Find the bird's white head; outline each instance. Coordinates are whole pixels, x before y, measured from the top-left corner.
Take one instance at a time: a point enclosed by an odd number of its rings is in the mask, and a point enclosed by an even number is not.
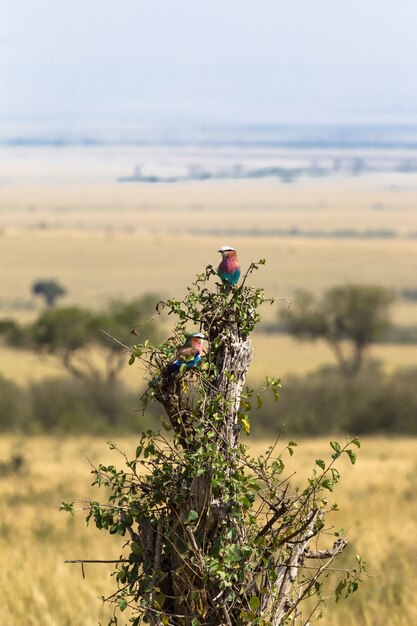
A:
[[[198,333],[193,333],[188,336],[190,337],[204,339],[207,337],[202,333],[200,332],[196,332]]]
[[[203,333],[199,332],[195,332],[197,333],[192,333],[187,336],[185,344],[184,343],[185,347],[194,347],[200,350],[201,350],[203,342],[203,340],[207,338],[206,337]]]
[[[223,256],[229,252],[234,252],[235,250],[233,247],[229,246],[223,246],[217,251],[223,255]]]

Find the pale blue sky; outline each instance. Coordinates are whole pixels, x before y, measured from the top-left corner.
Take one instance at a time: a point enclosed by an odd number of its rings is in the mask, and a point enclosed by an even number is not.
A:
[[[121,0],[9,0],[1,12],[0,35],[0,117],[35,115],[60,120],[74,117],[89,120],[187,120],[212,123],[223,122],[251,123],[298,121],[417,121],[417,0],[204,0]]]

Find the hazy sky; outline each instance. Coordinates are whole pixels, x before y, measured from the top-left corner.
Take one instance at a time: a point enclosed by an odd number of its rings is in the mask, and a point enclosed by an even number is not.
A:
[[[210,122],[352,121],[417,120],[417,0],[220,0],[71,0],[6,0],[1,12],[0,35],[0,118],[32,115],[59,120],[74,118],[90,120],[186,120]]]

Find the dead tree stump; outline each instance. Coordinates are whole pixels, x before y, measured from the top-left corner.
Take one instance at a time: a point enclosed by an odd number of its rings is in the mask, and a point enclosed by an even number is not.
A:
[[[252,458],[240,441],[242,427],[248,433],[254,395],[261,406],[260,396],[246,386],[246,378],[252,355],[249,336],[259,319],[258,307],[268,301],[262,290],[244,285],[230,290],[219,285],[214,293],[206,284],[214,273],[209,267],[206,274],[199,278],[181,303],[173,299],[163,304],[180,319],[176,329],[177,336],[183,335],[191,322],[208,336],[207,352],[197,368],[167,376],[157,375],[175,348],[171,341],[159,348],[135,345],[130,360],[140,359],[148,368],[152,383],[143,402],[155,400],[163,406],[172,428],[172,438],[150,432],[142,435],[134,460],[125,459],[128,471],[100,465],[95,471],[97,484],[106,486],[111,492],[108,505],[91,502],[88,519],[93,518],[97,526],[130,537],[126,545],[127,554],[117,566],[118,591],[110,598],[122,610],[131,609],[133,626],[139,626],[143,620],[155,626],[268,626],[281,626],[287,623],[306,625],[314,611],[310,610],[306,622],[301,609],[304,599],[315,596],[317,609],[324,601],[322,578],[331,571],[331,564],[347,545],[346,538],[337,536],[331,543],[328,532],[320,542],[329,509],[328,497],[339,477],[334,462],[346,452],[353,464],[356,458],[351,446],[360,446],[356,438],[343,445],[331,441],[331,456],[328,462],[318,459],[304,487],[293,487],[285,472],[285,455],[292,455],[295,443],[291,441],[278,452],[276,443],[258,458]],[[336,594],[355,592],[363,567],[360,561],[357,569],[344,573],[336,588]],[[265,390],[278,396],[279,379],[268,378]]]

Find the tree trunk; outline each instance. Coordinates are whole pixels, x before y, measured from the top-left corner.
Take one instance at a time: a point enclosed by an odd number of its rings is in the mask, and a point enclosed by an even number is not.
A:
[[[239,442],[240,427],[238,423],[238,415],[240,406],[241,394],[246,381],[247,372],[252,357],[250,340],[246,338],[242,339],[236,329],[232,328],[228,330],[227,338],[222,345],[217,355],[216,364],[219,372],[216,383],[216,392],[221,393],[224,397],[224,406],[226,417],[220,431],[221,440],[227,454],[237,446]]]
[[[186,598],[191,587],[205,594],[202,582],[204,571],[203,562],[199,568],[198,561],[202,554],[195,535],[211,536],[221,524],[226,523],[229,503],[222,493],[214,498],[211,482],[212,474],[209,468],[204,474],[193,479],[183,501],[182,510],[175,509],[171,512],[169,535],[172,541],[171,559],[167,565],[171,589],[166,589],[166,595],[170,595],[174,598],[173,613],[178,616],[179,623],[190,625],[195,613]],[[215,356],[215,362],[218,374],[214,385],[209,392],[209,400],[221,396],[221,410],[224,420],[216,429],[215,443],[228,459],[239,444],[240,427],[238,419],[241,396],[251,358],[251,345],[249,340],[240,336],[237,328],[231,325],[222,329],[222,343]],[[195,418],[182,397],[179,376],[174,375],[161,380],[154,392],[158,401],[162,403],[176,432],[180,434],[181,445],[188,450],[193,444]],[[230,625],[230,618],[223,608],[212,606],[205,617],[205,623],[211,626]],[[184,564],[184,557],[178,547],[183,544],[190,544],[194,563],[192,567]],[[199,521],[196,528],[184,525],[184,515],[191,510],[196,511]],[[207,427],[211,429],[211,415],[200,415]],[[146,542],[156,544],[158,533],[153,529],[153,539]],[[155,614],[149,616],[155,625]],[[218,589],[214,588],[211,593],[218,595]],[[205,597],[204,602],[211,604],[211,600]]]

